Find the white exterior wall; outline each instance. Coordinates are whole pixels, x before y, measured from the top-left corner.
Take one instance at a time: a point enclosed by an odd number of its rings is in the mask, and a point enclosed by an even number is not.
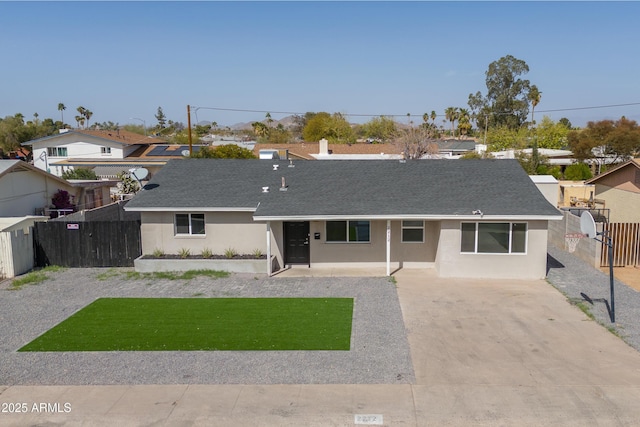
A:
[[[21,228],[13,231],[0,232],[0,279],[5,278],[11,278],[27,272],[34,267],[34,251],[32,237],[29,233],[25,233]]]
[[[4,175],[0,180],[0,217],[33,215],[36,208],[43,208],[51,205],[51,200],[54,194],[60,189],[68,191],[71,195],[75,195],[75,190],[72,186],[64,184],[58,181],[39,173],[32,171],[21,170]]]
[[[70,133],[70,134],[48,139],[34,143],[32,147],[33,151],[34,166],[46,171],[48,166],[49,172],[57,176],[61,176],[64,170],[73,169],[71,166],[56,166],[55,163],[63,160],[75,158],[80,159],[122,159],[140,146],[124,146],[118,142],[106,140],[95,140],[85,135]],[[63,147],[67,148],[67,157],[53,157],[46,155],[48,147]],[[101,147],[111,147],[111,154],[102,154]]]
[[[257,248],[266,255],[266,224],[253,222],[252,212],[205,212],[205,235],[175,235],[175,212],[141,212],[142,223],[141,227],[142,247],[142,254],[152,254],[156,249],[160,249],[166,254],[178,254],[181,249],[188,249],[192,255],[200,255],[203,249],[208,248],[216,255],[223,255],[227,249],[233,249],[239,254],[252,254]]]
[[[547,244],[547,221],[528,221],[526,254],[473,254],[461,253],[461,221],[451,220],[442,220],[441,225],[440,236],[436,259],[436,268],[440,277],[479,278],[489,278],[522,279],[527,280],[542,279],[546,278]]]

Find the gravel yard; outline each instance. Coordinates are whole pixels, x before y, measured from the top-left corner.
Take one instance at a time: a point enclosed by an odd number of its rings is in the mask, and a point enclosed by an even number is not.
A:
[[[388,278],[282,278],[238,273],[222,279],[199,277],[189,280],[127,279],[124,273],[131,269],[68,269],[47,274],[50,278],[39,284],[25,286],[17,290],[10,290],[10,281],[4,281],[0,287],[0,323],[3,327],[0,336],[0,385],[82,385],[137,384],[389,384],[415,383],[415,379],[404,324],[395,286]],[[354,297],[354,316],[350,351],[285,351],[145,352],[69,352],[17,353],[18,349],[99,297]]]

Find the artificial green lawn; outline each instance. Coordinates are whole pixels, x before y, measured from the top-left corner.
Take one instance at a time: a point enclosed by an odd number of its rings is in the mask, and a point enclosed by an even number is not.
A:
[[[353,309],[353,298],[103,298],[97,300],[23,347],[18,351],[183,351],[206,350],[349,350]]]

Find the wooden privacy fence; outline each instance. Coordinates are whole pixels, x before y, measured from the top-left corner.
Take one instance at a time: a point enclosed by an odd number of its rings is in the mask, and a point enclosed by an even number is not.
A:
[[[101,221],[79,222],[62,222],[50,221],[34,223],[34,245],[36,266],[41,267],[49,265],[56,265],[66,267],[120,267],[133,266],[135,259],[141,255],[140,223],[136,221]]]
[[[636,266],[640,265],[640,223],[610,223],[603,226],[612,238],[613,244],[613,267]],[[604,245],[601,254],[601,267],[609,267],[608,250]]]

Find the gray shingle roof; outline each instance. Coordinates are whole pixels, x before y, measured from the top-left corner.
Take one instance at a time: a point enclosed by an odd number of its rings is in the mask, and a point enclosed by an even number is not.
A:
[[[559,211],[547,201],[515,160],[416,160],[403,163],[390,160],[351,160],[318,162],[298,161],[292,169],[286,161],[185,159],[170,161],[150,182],[146,189],[137,194],[127,205],[128,210],[164,210],[193,209],[212,210],[228,208],[255,209],[255,219],[270,219],[290,217],[397,217],[401,216],[432,217],[468,216],[475,210],[481,210],[485,216],[548,217],[560,217]],[[286,180],[288,191],[279,191],[282,177]],[[264,186],[270,187],[269,193],[261,193]],[[272,164],[279,164],[279,169],[274,172]]]

